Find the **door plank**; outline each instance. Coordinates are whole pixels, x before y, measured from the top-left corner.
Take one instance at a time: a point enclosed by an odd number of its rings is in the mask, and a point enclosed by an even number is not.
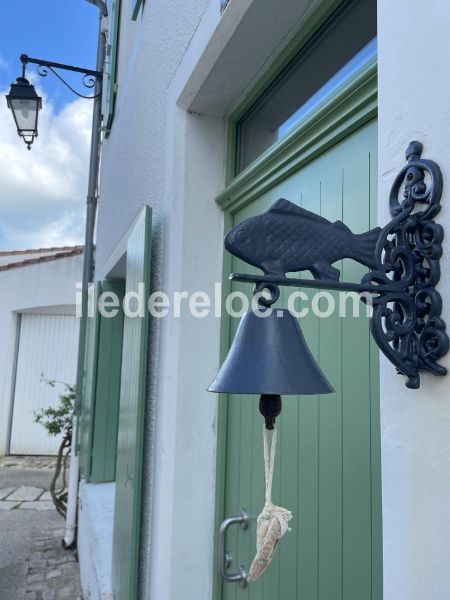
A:
[[[319,360],[321,367],[335,389],[334,394],[324,395],[319,398],[319,512],[320,516],[318,536],[319,540],[318,567],[320,575],[318,582],[318,597],[322,600],[342,600],[342,468],[342,351],[341,347],[342,321],[339,316],[339,292],[330,292],[335,302],[335,312],[329,317],[320,319],[319,348]],[[336,168],[331,159],[327,164],[321,179],[321,215],[332,222],[342,219],[342,168]],[[342,260],[335,267],[342,269]]]
[[[362,312],[361,317],[343,319],[342,328],[343,392],[343,544],[343,597],[347,600],[359,600],[367,594],[371,579],[371,452],[369,440],[371,436],[369,375],[370,371],[369,344],[370,338],[368,321]],[[343,161],[343,219],[352,231],[361,233],[370,229],[369,196],[369,155],[357,147],[357,151],[347,153]],[[343,279],[347,281],[359,281],[367,269],[353,261],[345,260],[343,270]]]

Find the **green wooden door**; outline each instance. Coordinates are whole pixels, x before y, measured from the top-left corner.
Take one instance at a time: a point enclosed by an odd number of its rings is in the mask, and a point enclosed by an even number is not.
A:
[[[139,215],[129,236],[127,248],[126,293],[139,291],[140,284],[143,284],[143,299],[145,304],[141,316],[124,316],[120,403],[117,451],[115,507],[113,549],[113,566],[114,596],[115,600],[137,600],[137,590],[142,471],[144,418],[147,362],[148,330],[148,319],[147,302],[149,295],[150,271],[151,223],[151,209],[146,206]],[[130,301],[130,308],[134,313],[137,307]]]
[[[300,320],[308,344],[337,392],[328,396],[283,397],[283,414],[278,420],[279,433],[272,501],[293,511],[292,529],[281,541],[272,564],[261,578],[242,590],[237,584],[223,582],[218,586],[223,600],[381,600],[382,594],[381,500],[378,365],[378,350],[370,339],[368,320],[363,309],[360,317],[340,318],[337,312],[324,319],[311,314]],[[377,153],[376,122],[372,121],[289,177],[259,198],[230,216],[231,224],[265,211],[276,199],[283,197],[332,221],[342,219],[354,232],[363,232],[376,225],[376,161]],[[264,503],[264,478],[262,432],[263,421],[258,411],[258,398],[251,396],[229,396],[227,403],[227,415],[222,424],[225,428],[224,517],[237,514],[242,507],[251,515],[251,525],[246,532],[235,526],[228,531],[226,547],[233,557],[231,571],[241,564],[248,569],[255,554],[256,519]],[[343,281],[359,281],[365,269],[353,261],[346,260],[336,266],[341,269]],[[231,271],[250,272],[251,267],[234,258]],[[284,292],[277,305],[286,307],[288,290]],[[235,284],[234,289],[249,293],[249,285]],[[328,301],[322,296],[318,306],[325,311]],[[231,337],[236,329],[238,319],[231,319]],[[314,290],[305,290],[312,299]]]

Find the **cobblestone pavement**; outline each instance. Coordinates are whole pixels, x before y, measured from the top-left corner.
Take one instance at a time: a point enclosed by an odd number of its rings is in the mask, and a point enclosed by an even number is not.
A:
[[[44,532],[34,533],[31,538],[30,556],[27,564],[26,585],[26,600],[58,600],[63,599],[78,600],[82,599],[79,577],[79,570],[75,552],[62,549],[61,541],[64,534],[63,529],[57,528]]]
[[[27,469],[53,469],[56,463],[56,457],[50,456],[6,456],[0,458],[0,468]]]
[[[55,510],[48,490],[55,462],[53,457],[12,457],[0,458],[0,600],[58,600],[63,599],[78,600],[82,598],[80,590],[78,561],[74,552],[63,549],[61,542],[63,537],[64,521]]]

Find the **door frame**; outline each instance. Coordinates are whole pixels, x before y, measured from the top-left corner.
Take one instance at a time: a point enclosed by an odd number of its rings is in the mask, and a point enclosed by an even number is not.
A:
[[[14,314],[15,322],[15,335],[13,355],[13,363],[11,381],[9,394],[10,398],[8,416],[7,435],[6,440],[5,455],[10,455],[12,435],[12,429],[14,409],[18,363],[20,343],[20,339],[22,318],[22,312],[18,312]]]
[[[237,176],[231,180],[235,158],[236,142],[236,123],[255,98],[255,91],[250,95],[251,103],[248,99],[229,121],[227,172],[227,187],[216,198],[216,202],[224,212],[224,233],[228,231],[232,225],[234,213],[241,209],[273,187],[281,182],[377,116],[378,111],[377,92],[377,62],[376,57],[350,81],[339,89],[300,123],[284,138],[272,146]],[[228,405],[226,394],[219,395],[216,471],[215,529],[216,533],[224,518],[226,477]],[[231,318],[225,314],[221,318],[220,358],[222,363],[229,349],[231,337]],[[213,600],[222,600],[222,582],[217,569],[218,559],[218,539],[214,535]],[[222,306],[231,289],[231,283],[228,278],[231,267],[231,256],[224,252],[222,286]],[[280,62],[276,61],[278,72],[280,69]],[[259,84],[257,88],[259,94],[262,88]],[[309,37],[314,33],[308,30]],[[272,79],[275,73],[271,70]],[[265,86],[269,83],[266,77]],[[306,42],[303,35],[302,43]]]

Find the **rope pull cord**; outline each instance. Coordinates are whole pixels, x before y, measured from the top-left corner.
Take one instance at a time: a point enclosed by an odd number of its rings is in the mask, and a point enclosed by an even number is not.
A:
[[[277,427],[273,429],[270,451],[269,453],[268,430],[264,424],[263,431],[264,459],[265,475],[265,508],[273,505],[271,497],[273,480],[277,435]]]
[[[290,529],[288,525],[292,517],[292,513],[287,509],[274,505],[271,498],[276,449],[277,434],[277,430],[274,426],[271,442],[269,450],[268,431],[264,425],[263,432],[265,479],[266,486],[265,491],[265,504],[263,509],[257,520],[257,525],[256,554],[249,571],[248,582],[253,582],[262,575],[269,565],[272,560],[274,553],[279,541]]]
[[[265,425],[263,427],[264,464],[265,470],[265,481],[266,485],[265,490],[265,505],[261,514],[265,518],[269,518],[273,516],[285,520],[285,524],[282,524],[283,536],[286,531],[291,531],[287,524],[293,516],[290,510],[274,505],[271,497],[272,493],[273,478],[275,462],[277,435],[277,429],[275,426],[272,432],[272,437],[269,451],[268,431]]]

